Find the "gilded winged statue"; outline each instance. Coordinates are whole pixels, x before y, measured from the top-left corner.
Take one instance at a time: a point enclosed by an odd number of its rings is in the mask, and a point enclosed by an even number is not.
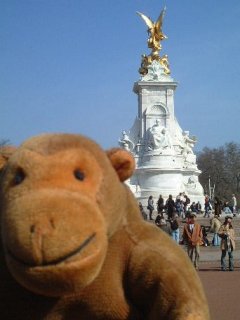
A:
[[[163,19],[165,15],[166,10],[166,6],[161,12],[156,22],[154,22],[148,17],[142,13],[138,12],[137,13],[144,21],[146,24],[148,28],[149,39],[148,40],[148,47],[152,49],[152,50],[151,54],[147,56],[145,55],[142,56],[142,60],[141,67],[138,71],[143,75],[145,75],[148,71],[147,67],[151,64],[153,60],[157,60],[164,68],[165,75],[166,74],[170,74],[168,59],[167,54],[162,57],[159,56],[159,52],[162,48],[161,43],[164,39],[167,39],[167,36],[162,32]]]
[[[158,55],[158,53],[161,49],[161,41],[167,38],[167,36],[162,32],[162,28],[163,20],[166,10],[166,6],[161,12],[159,16],[159,17],[155,23],[148,17],[145,15],[139,12],[136,13],[139,14],[144,21],[148,27],[148,33],[150,37],[149,36],[148,43],[148,47],[152,49],[152,55]]]

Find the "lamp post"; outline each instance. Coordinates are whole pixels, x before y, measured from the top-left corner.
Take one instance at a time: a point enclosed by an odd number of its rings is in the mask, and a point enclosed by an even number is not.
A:
[[[208,179],[209,185],[209,197],[211,200],[211,185],[210,174]]]

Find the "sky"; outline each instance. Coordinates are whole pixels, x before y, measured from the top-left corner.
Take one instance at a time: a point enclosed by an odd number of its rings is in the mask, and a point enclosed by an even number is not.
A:
[[[146,25],[135,12],[139,11],[156,21],[165,4],[167,8],[162,31],[169,37],[162,44],[161,54],[167,54],[170,62],[171,75],[178,84],[175,94],[175,114],[182,129],[199,138],[194,150],[201,151],[204,147],[215,148],[231,141],[239,143],[240,137],[240,0],[120,0],[0,0],[0,140],[6,139],[16,146],[31,136],[48,132],[63,132],[83,134],[95,140],[104,148],[117,146],[122,130],[130,130],[137,113],[137,95],[132,91],[134,83],[140,79],[138,72],[142,54],[148,54]]]

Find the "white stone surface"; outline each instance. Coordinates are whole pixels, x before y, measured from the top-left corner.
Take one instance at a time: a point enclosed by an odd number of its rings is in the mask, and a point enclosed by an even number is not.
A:
[[[140,78],[142,79],[140,80],[145,81],[168,81],[170,78],[172,81],[172,78],[168,75],[165,74],[164,69],[164,68],[159,61],[154,60],[150,66],[148,68],[148,73]]]
[[[127,132],[123,131],[122,136],[119,140],[119,145],[133,154],[136,161],[136,170],[134,175],[127,183],[137,198],[145,205],[147,200],[152,194],[156,201],[161,193],[165,199],[171,194],[175,197],[181,192],[185,192],[189,197],[191,201],[199,201],[203,204],[204,198],[203,189],[199,182],[198,177],[201,172],[197,168],[195,155],[193,149],[196,142],[196,137],[191,137],[188,131],[182,130],[175,116],[174,107],[174,92],[177,87],[177,83],[168,75],[163,74],[162,69],[154,64],[149,68],[150,72],[134,84],[133,90],[138,96],[138,114],[131,129]]]

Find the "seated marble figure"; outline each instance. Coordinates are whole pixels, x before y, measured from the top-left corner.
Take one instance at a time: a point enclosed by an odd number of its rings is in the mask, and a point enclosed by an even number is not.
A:
[[[156,120],[156,123],[149,129],[148,134],[148,150],[157,150],[162,149],[171,148],[172,145],[171,140],[169,134],[167,130],[164,126],[161,125],[159,120]]]

